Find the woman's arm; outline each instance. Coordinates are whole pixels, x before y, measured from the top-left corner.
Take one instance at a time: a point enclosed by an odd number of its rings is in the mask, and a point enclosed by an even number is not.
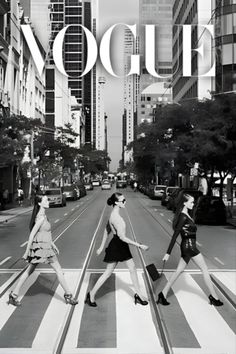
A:
[[[100,246],[97,250],[96,252],[98,254],[96,255],[100,255],[103,250],[107,240],[108,236],[111,232],[112,230],[110,226],[109,221],[108,221],[106,225],[106,227],[104,231],[102,241]]]
[[[41,226],[44,220],[43,216],[42,218],[38,219],[35,224],[32,230],[31,230],[29,238],[27,244],[26,250],[23,256],[23,258],[27,258],[28,254],[34,238],[36,234]]]
[[[163,260],[167,261],[171,253],[177,238],[179,234],[185,223],[187,217],[182,213],[181,213],[179,217],[179,219],[176,227],[171,240],[168,247],[166,254],[163,259]]]
[[[122,241],[135,246],[140,248],[144,250],[147,250],[148,248],[148,246],[139,243],[134,241],[131,239],[127,237],[126,238],[125,232],[125,228],[121,226],[119,222],[114,223],[116,224],[113,223],[115,228],[116,228],[117,234]]]

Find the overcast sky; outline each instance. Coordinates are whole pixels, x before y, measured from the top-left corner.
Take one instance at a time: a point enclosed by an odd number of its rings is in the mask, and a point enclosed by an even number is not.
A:
[[[123,96],[123,79],[118,79],[111,76],[104,69],[102,75],[106,77],[105,94],[105,110],[108,117],[107,121],[108,125],[108,153],[112,160],[110,167],[111,172],[116,170],[119,164],[119,160],[121,159],[122,133]],[[138,6],[139,0],[98,0],[99,10],[99,33],[101,37],[108,28],[116,23],[126,23],[132,25],[137,23],[138,13]],[[116,38],[116,45],[114,49],[116,59],[120,68],[115,67],[120,71],[123,64],[123,50],[122,45],[123,41],[123,37],[117,33]]]

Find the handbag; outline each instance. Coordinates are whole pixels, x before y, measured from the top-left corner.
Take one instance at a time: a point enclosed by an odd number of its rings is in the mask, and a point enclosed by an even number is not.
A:
[[[152,280],[153,281],[155,281],[161,277],[163,273],[165,262],[166,261],[163,261],[163,265],[161,273],[159,273],[154,263],[152,263],[146,266],[146,269],[148,273]]]

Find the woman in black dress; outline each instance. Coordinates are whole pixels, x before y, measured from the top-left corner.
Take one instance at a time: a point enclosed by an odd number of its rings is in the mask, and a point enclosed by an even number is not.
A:
[[[182,239],[180,247],[181,251],[181,257],[179,263],[175,272],[167,283],[165,287],[161,293],[159,293],[157,302],[163,305],[167,305],[171,304],[165,299],[171,287],[188,264],[191,258],[201,270],[203,274],[204,280],[208,289],[210,294],[209,297],[210,304],[216,306],[222,306],[223,302],[218,299],[211,280],[206,263],[202,255],[196,246],[196,234],[197,228],[195,223],[188,211],[193,209],[194,203],[194,199],[191,195],[185,194],[183,197],[183,201],[180,207],[176,213],[173,222],[174,233],[171,240],[166,254],[163,259],[163,261],[168,261],[170,255],[179,234],[181,234]]]
[[[107,200],[107,204],[113,207],[106,229],[104,233],[101,245],[97,251],[98,256],[101,253],[105,245],[108,235],[112,230],[113,237],[105,251],[106,252],[104,260],[107,264],[106,270],[105,271],[98,280],[91,291],[88,293],[85,301],[89,306],[96,307],[95,296],[99,289],[110,276],[119,262],[125,261],[129,269],[132,281],[136,292],[134,296],[135,304],[147,305],[149,303],[142,299],[138,277],[136,268],[133,259],[132,255],[129,248],[129,244],[140,248],[143,250],[147,250],[148,246],[138,243],[126,237],[126,226],[124,220],[120,215],[120,209],[125,207],[125,203],[126,201],[124,197],[121,193],[115,193]]]

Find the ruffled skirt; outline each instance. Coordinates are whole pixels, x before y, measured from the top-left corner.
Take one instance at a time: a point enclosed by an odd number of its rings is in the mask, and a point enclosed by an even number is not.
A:
[[[33,264],[44,263],[49,264],[47,263],[52,263],[57,260],[56,254],[57,255],[58,254],[57,250],[53,247],[52,243],[51,234],[50,232],[39,232],[35,237],[32,243],[27,260],[28,262]]]

